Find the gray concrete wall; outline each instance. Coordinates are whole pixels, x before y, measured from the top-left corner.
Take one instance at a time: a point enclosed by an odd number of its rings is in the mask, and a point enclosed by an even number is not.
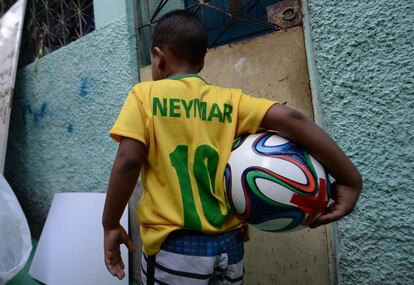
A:
[[[394,1],[379,0],[375,1],[331,1],[309,0],[310,16],[316,66],[319,73],[321,111],[328,130],[338,143],[359,167],[364,177],[365,186],[357,208],[352,215],[338,223],[339,241],[338,245],[339,273],[340,284],[412,284],[414,277],[414,238],[413,213],[414,199],[412,193],[414,186],[413,178],[414,170],[414,71],[414,2],[402,0]]]

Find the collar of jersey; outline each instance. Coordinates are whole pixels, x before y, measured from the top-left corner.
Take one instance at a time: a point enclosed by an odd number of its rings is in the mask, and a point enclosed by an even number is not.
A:
[[[185,74],[181,75],[177,75],[169,77],[167,78],[173,80],[178,80],[183,78],[194,77],[198,78],[205,82],[207,84],[208,84],[202,77],[197,74]]]

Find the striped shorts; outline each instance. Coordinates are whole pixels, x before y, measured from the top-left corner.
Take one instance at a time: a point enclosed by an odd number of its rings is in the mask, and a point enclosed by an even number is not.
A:
[[[243,257],[244,253],[243,242],[243,237],[240,230],[236,230],[220,234],[205,234],[181,230],[172,233],[166,240],[157,254],[148,256],[143,253],[141,263],[141,284],[161,284],[199,285],[216,284],[232,284],[234,285],[243,283]]]

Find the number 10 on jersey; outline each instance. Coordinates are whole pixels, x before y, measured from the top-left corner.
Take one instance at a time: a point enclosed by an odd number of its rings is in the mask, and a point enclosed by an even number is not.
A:
[[[184,227],[193,230],[202,230],[202,224],[198,213],[196,207],[193,195],[197,192],[200,198],[203,212],[209,223],[218,228],[222,226],[227,215],[222,214],[219,203],[214,197],[215,191],[215,181],[219,157],[218,152],[209,145],[205,144],[197,147],[194,156],[194,161],[191,166],[189,160],[189,149],[188,145],[178,145],[174,151],[169,155],[171,163],[176,172],[181,192],[184,214]],[[197,184],[198,191],[194,191],[193,191],[191,183],[189,170],[192,170]]]

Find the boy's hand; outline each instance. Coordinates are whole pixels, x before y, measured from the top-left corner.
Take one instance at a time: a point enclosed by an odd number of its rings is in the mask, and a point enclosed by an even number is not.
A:
[[[306,150],[324,166],[328,169],[330,173],[336,180],[336,184],[333,193],[335,203],[329,207],[328,211],[309,226],[312,228],[336,221],[351,213],[357,201],[362,188],[362,177],[357,169],[346,155],[336,144],[328,134],[320,128],[311,120],[300,113],[282,104],[275,104],[269,110],[262,121],[261,126],[266,129],[278,131],[280,135],[288,138]]]
[[[361,189],[357,187],[352,187],[335,183],[334,185],[333,195],[334,203],[330,205],[326,213],[321,216],[315,221],[310,225],[310,228],[315,228],[322,225],[337,221],[347,215],[351,213],[355,206],[357,202]]]
[[[132,241],[123,227],[120,224],[118,227],[111,229],[104,229],[104,256],[105,264],[109,272],[120,280],[125,277],[124,266],[121,255],[120,250],[120,244],[125,244],[130,251],[134,251],[135,249]]]

